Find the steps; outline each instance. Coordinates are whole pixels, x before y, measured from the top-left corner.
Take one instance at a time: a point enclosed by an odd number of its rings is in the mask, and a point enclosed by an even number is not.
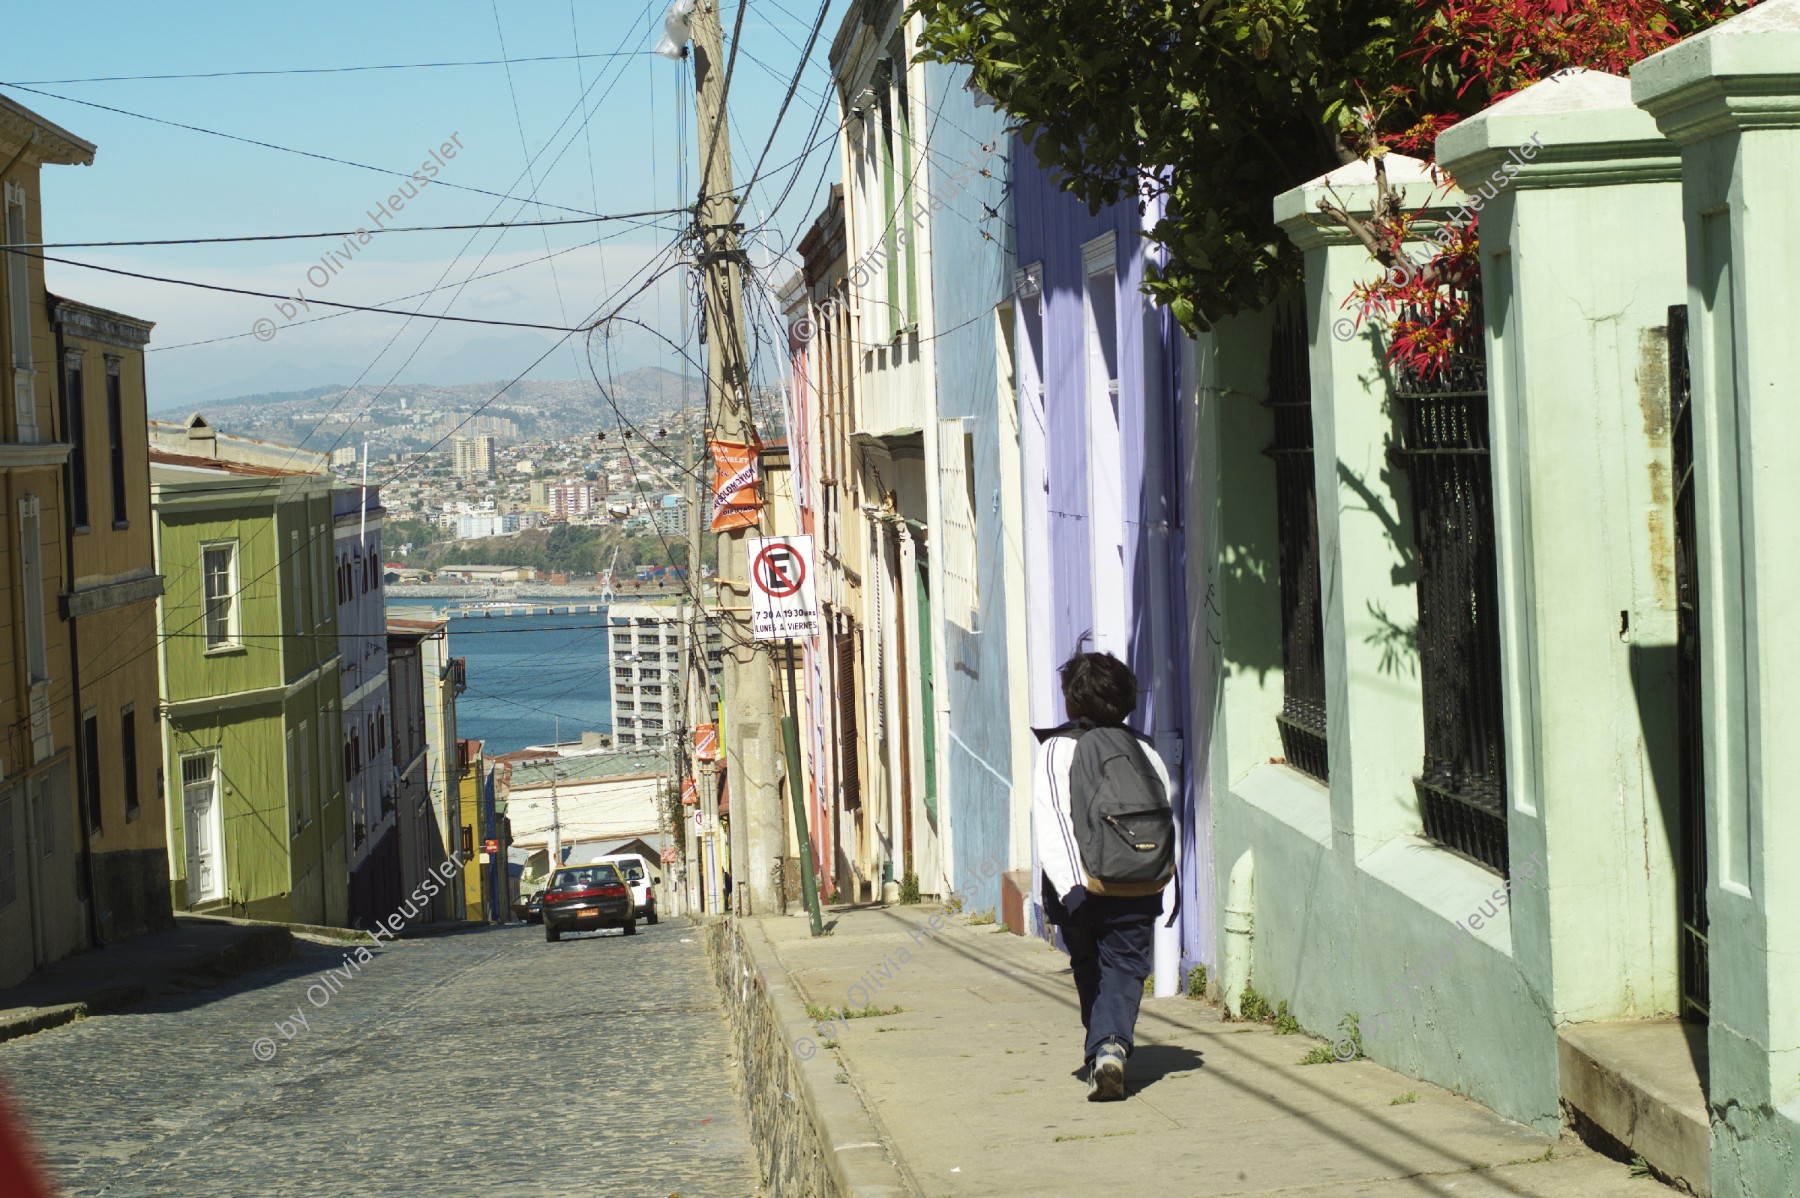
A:
[[[1559,1065],[1562,1098],[1579,1116],[1649,1164],[1656,1173],[1680,1182],[1702,1198],[1710,1195],[1710,1124],[1704,1088],[1708,1073],[1706,1025],[1670,1019],[1565,1025],[1559,1032]]]

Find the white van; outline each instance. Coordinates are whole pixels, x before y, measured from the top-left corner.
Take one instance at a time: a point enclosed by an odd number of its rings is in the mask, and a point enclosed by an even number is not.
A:
[[[609,855],[596,858],[595,862],[606,862],[614,864],[625,879],[632,894],[635,918],[644,918],[651,925],[658,923],[654,886],[660,884],[661,878],[653,873],[650,862],[639,853]]]

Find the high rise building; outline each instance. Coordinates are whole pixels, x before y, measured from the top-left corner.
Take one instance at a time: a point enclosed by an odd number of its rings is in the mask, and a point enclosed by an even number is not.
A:
[[[608,610],[611,640],[610,651],[614,745],[623,748],[661,747],[684,720],[680,708],[681,682],[687,635],[679,606],[669,604],[615,603]],[[707,621],[705,654],[708,674],[716,687],[722,674],[722,633],[714,621]]]
[[[484,434],[475,436],[456,436],[451,438],[451,459],[453,476],[461,478],[489,477],[493,474],[496,437]]]

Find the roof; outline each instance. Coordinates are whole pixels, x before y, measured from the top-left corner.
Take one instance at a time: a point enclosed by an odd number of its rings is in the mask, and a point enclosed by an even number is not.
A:
[[[152,447],[149,451],[150,464],[193,469],[201,469],[229,475],[253,477],[314,477],[314,472],[303,470],[292,470],[262,465],[190,455],[178,454]]]
[[[406,636],[423,637],[432,635],[447,627],[447,620],[426,620],[398,617],[390,615],[387,619],[386,630],[389,636]]]
[[[558,785],[638,777],[659,777],[669,773],[669,756],[664,751],[591,754],[557,758],[542,758],[513,765],[510,785],[513,790],[550,786],[553,779]]]
[[[34,155],[41,163],[90,165],[96,152],[95,145],[60,127],[8,97],[0,94],[0,134],[8,140],[30,140],[33,134],[38,134]]]

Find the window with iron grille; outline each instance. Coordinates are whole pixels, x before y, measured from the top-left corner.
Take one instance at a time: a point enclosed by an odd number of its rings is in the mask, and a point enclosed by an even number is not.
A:
[[[124,776],[124,803],[126,816],[128,820],[137,814],[140,804],[140,796],[138,780],[138,755],[134,705],[127,705],[121,709],[120,723],[121,733],[120,745]]]
[[[1274,438],[1266,452],[1273,460],[1276,478],[1284,698],[1277,720],[1287,764],[1323,782],[1328,781],[1327,720],[1316,499],[1307,343],[1303,326],[1286,311],[1277,318],[1272,338],[1267,405],[1273,414]]]
[[[1430,375],[1401,369],[1394,389],[1405,432],[1395,454],[1410,476],[1417,561],[1418,629],[1424,727],[1424,764],[1415,783],[1426,835],[1463,856],[1506,875],[1509,861],[1494,526],[1484,325],[1479,294],[1472,294],[1443,371]]]

